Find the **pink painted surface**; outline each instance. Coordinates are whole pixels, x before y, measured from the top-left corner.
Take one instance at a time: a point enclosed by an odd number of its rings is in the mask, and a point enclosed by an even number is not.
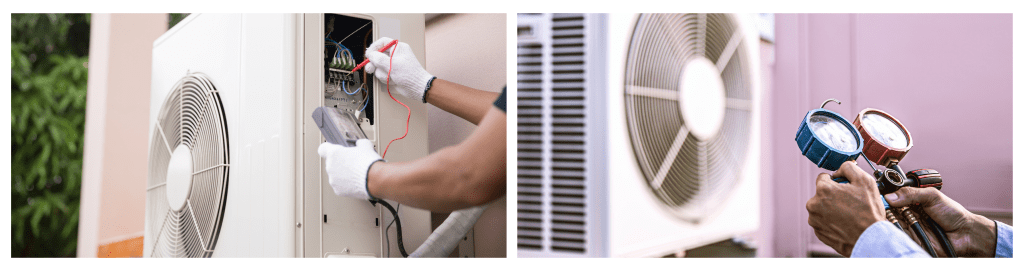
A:
[[[770,98],[770,156],[774,172],[769,180],[774,189],[774,248],[776,257],[805,257],[809,251],[832,252],[817,240],[807,223],[806,201],[814,194],[813,177],[826,170],[817,168],[799,153],[794,140],[796,129],[805,113],[830,97],[843,101],[842,105],[829,104],[828,108],[851,120],[864,108],[879,108],[898,118],[912,133],[914,146],[901,164],[904,170],[933,167],[942,173],[945,184],[942,191],[972,211],[1005,220],[1012,220],[1012,16],[1008,14],[781,14],[776,16],[776,60],[773,92]],[[868,169],[861,159],[862,168]]]

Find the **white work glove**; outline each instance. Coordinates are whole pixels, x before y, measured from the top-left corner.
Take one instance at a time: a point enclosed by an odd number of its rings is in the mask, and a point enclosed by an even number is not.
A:
[[[342,196],[369,200],[373,198],[369,193],[367,185],[367,176],[370,166],[377,161],[384,161],[378,153],[373,148],[372,142],[366,139],[359,139],[356,143],[356,147],[347,147],[327,142],[322,143],[318,149],[318,154],[325,159],[325,165],[331,187],[337,195]]]
[[[370,62],[364,67],[366,72],[373,73],[380,82],[387,84],[388,72],[388,67],[391,67],[391,80],[390,87],[392,91],[396,91],[406,97],[420,101],[425,103],[424,94],[428,83],[434,76],[425,71],[416,58],[411,48],[407,43],[399,42],[394,46],[383,52],[377,52],[389,43],[394,39],[383,37],[372,43],[366,50],[365,56]],[[392,58],[391,53],[397,48]]]

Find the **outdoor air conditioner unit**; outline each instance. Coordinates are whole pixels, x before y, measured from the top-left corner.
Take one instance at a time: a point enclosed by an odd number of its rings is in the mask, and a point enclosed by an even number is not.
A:
[[[652,14],[630,15],[589,14],[518,14],[518,73],[517,244],[519,257],[659,257],[757,230],[759,197],[760,115],[760,79],[757,53],[758,37],[744,16],[728,14]]]
[[[407,109],[388,98],[384,83],[357,72],[341,80],[325,60],[342,46],[350,48],[354,59],[361,62],[364,46],[380,37],[391,37],[410,44],[421,63],[425,63],[423,14],[196,14],[189,16],[154,42],[151,92],[149,169],[144,244],[144,257],[381,257],[398,256],[395,231],[385,232],[385,224],[393,220],[389,213],[365,201],[336,196],[330,187],[317,148],[324,140],[310,115],[318,106],[335,106],[343,110],[364,112],[359,115],[363,130],[378,149],[405,131]],[[394,95],[412,109],[407,138],[394,142],[386,158],[390,161],[408,161],[427,155],[426,105]],[[430,235],[429,212],[405,207],[400,210],[405,246],[417,247]],[[363,89],[350,96],[338,90],[340,80]],[[337,46],[325,46],[325,38],[340,42]]]

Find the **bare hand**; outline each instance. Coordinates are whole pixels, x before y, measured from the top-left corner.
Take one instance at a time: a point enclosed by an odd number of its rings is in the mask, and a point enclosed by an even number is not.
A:
[[[807,203],[806,207],[809,213],[808,223],[814,230],[815,235],[823,242],[834,249],[839,253],[847,257],[851,255],[854,246],[862,233],[875,222],[884,220],[884,208],[880,200],[880,194],[872,176],[858,167],[854,161],[847,161],[831,176],[825,173],[819,174],[816,180],[816,193]],[[840,184],[832,180],[833,177],[844,177],[849,180],[850,184]]]
[[[891,207],[896,208],[913,205],[918,205],[938,224],[944,229],[953,246],[957,256],[976,257],[993,257],[995,252],[995,244],[996,240],[995,223],[991,220],[982,216],[974,214],[968,211],[961,205],[943,194],[935,188],[922,188],[904,187],[894,193],[886,195]],[[936,251],[942,251],[937,238],[930,234],[933,247]]]

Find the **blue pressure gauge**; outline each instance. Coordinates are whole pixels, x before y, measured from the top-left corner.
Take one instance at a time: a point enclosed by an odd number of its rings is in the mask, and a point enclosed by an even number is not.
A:
[[[861,152],[864,142],[854,125],[837,113],[823,108],[808,111],[801,124],[795,139],[803,155],[813,162],[819,167],[832,171],[838,170],[842,163],[857,159]],[[835,101],[831,99],[822,104],[822,108],[828,101]]]

